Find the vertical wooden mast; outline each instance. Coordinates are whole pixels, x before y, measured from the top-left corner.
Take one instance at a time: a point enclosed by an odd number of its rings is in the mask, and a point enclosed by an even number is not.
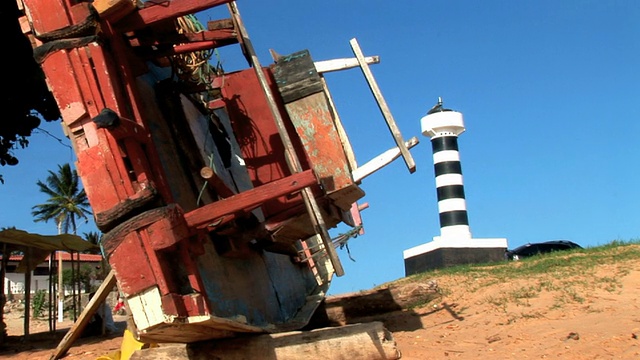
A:
[[[275,102],[273,94],[269,87],[261,66],[240,16],[238,9],[234,1],[227,4],[230,12],[236,24],[242,39],[242,44],[246,52],[249,57],[268,102],[271,111],[276,123],[280,137],[285,147],[287,162],[289,168],[292,173],[298,173],[303,170],[299,160],[295,153],[293,146],[285,127],[284,122]],[[313,195],[311,189],[307,187],[303,189],[302,193],[306,207],[316,231],[321,237],[326,251],[337,276],[344,276],[344,270],[334,247],[320,211],[318,204]]]

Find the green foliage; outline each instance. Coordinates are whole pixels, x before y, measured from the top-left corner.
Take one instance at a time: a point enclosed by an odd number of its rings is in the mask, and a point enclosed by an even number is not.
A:
[[[96,279],[99,274],[98,274],[96,269],[89,265],[82,265],[79,272],[75,274],[77,280],[81,283],[83,288],[88,292],[93,290],[91,286],[91,280]],[[72,269],[63,269],[63,286],[66,288],[71,288],[74,283],[72,276]]]
[[[92,244],[97,245],[97,249],[91,249],[84,252],[84,253],[97,254],[101,254],[102,234],[97,232],[91,232],[87,233],[83,233],[83,237],[84,239]]]
[[[81,187],[80,180],[76,170],[72,170],[69,164],[59,165],[57,174],[50,170],[45,182],[38,180],[37,184],[39,191],[49,196],[45,203],[36,205],[32,207],[32,213],[35,222],[54,220],[59,227],[59,231],[67,233],[71,230],[75,233],[76,229],[76,219],[83,219],[88,222],[89,208],[89,203],[85,191]]]
[[[46,303],[46,294],[45,290],[38,290],[35,294],[32,300],[32,303],[33,317],[37,318],[42,316],[42,313],[45,307]]]

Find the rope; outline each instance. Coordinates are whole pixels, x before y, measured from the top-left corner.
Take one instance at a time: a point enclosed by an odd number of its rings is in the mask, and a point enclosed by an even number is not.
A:
[[[186,54],[182,54],[176,55],[180,64],[186,68],[187,72],[191,79],[199,84],[210,84],[212,76],[215,76],[215,72],[209,62],[214,52],[213,50],[202,50],[200,51],[196,51]],[[176,27],[179,34],[196,33],[206,30],[194,15],[190,14],[176,19]]]
[[[336,245],[338,245],[340,249],[346,248],[349,259],[355,262],[355,259],[351,255],[350,250],[348,246],[348,240],[351,238],[357,238],[358,234],[362,228],[362,225],[358,225],[347,232],[343,234],[340,234],[335,238],[331,241]]]
[[[356,238],[363,226],[359,225],[344,233],[339,235],[332,239],[332,243],[334,247],[341,249],[346,248],[349,259],[354,262],[356,261],[351,255],[350,250],[348,246],[348,242],[350,238]],[[319,251],[308,257],[303,259],[302,261],[308,261],[309,259],[320,258],[327,256],[326,252]],[[317,245],[312,247],[307,248],[307,250],[319,249],[322,244]]]

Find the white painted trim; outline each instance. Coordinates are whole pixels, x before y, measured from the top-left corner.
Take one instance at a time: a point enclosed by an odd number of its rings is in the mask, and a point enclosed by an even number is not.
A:
[[[157,286],[156,286],[136,295],[127,298],[127,305],[133,315],[133,319],[138,329],[142,331],[150,327],[165,322],[165,316],[162,309],[162,302],[159,290]]]
[[[445,241],[440,237],[434,237],[433,241],[408,249],[403,251],[404,260],[406,259],[442,248],[503,248],[506,250],[508,247],[506,238],[495,238],[473,239],[459,239],[451,240],[449,239]]]

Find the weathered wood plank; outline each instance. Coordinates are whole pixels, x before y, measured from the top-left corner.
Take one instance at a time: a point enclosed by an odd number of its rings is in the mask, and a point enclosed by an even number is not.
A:
[[[273,360],[295,360],[311,358],[321,358],[325,360],[349,359],[354,360],[382,360],[401,359],[401,354],[391,334],[380,321],[346,326],[266,335],[251,336],[239,338],[179,345],[171,344],[135,351],[129,359],[134,360],[160,360],[167,359],[188,360],[220,359],[231,360],[250,359]]]
[[[334,204],[344,210],[348,210],[352,203],[363,197],[365,193],[353,182],[349,165],[343,148],[341,139],[337,130],[324,92],[318,92],[298,99],[285,105],[286,109],[307,152],[310,163],[323,186],[324,191],[333,200]]]
[[[239,211],[252,209],[265,201],[301,190],[312,185],[317,184],[317,180],[312,170],[307,170],[272,182],[253,189],[248,190],[233,196],[204,206],[185,214],[185,218],[190,227],[204,228],[216,220],[226,215],[230,215]]]
[[[345,210],[349,209],[352,203],[365,195],[354,183],[350,175],[351,170],[344,148],[344,140],[337,128],[338,126],[334,118],[334,112],[325,92],[325,84],[323,80],[318,74],[307,49],[285,56],[277,56],[277,62],[272,67],[278,88],[283,98],[287,112],[306,150],[307,156],[327,195],[333,199],[335,205]]]
[[[277,126],[281,141],[283,142],[288,167],[292,173],[298,173],[303,170],[299,159],[296,154],[290,137],[286,129],[282,114],[280,113],[276,100],[267,80],[247,32],[235,2],[230,2],[227,6],[233,18],[240,36],[242,45],[245,52],[248,56],[261,86],[268,101],[269,107]],[[309,217],[313,224],[313,229],[320,233],[328,255],[331,260],[337,276],[344,276],[344,269],[336,252],[332,245],[331,239],[326,225],[322,217],[321,210],[313,194],[311,189],[307,187],[301,192]]]
[[[116,279],[115,274],[112,270],[107,276],[100,286],[83,311],[78,319],[68,331],[52,354],[49,360],[55,360],[59,359],[67,352],[74,342],[81,334],[83,329],[84,329],[100,306],[105,300],[110,292],[116,284]]]
[[[186,15],[192,14],[217,6],[231,2],[233,0],[174,0],[163,2],[145,2],[145,8],[140,10],[133,16],[126,17],[118,23],[118,27],[125,31],[131,31],[163,21]]]
[[[349,138],[343,125],[340,117],[335,106],[333,99],[327,85],[326,79],[321,75],[321,80],[326,98],[329,105],[329,108],[332,113],[334,123],[342,144],[343,149],[349,165],[349,168],[352,170],[357,168],[357,163],[355,155]]]
[[[322,92],[323,88],[320,78],[308,50],[304,50],[285,56],[280,56],[275,65],[272,66],[273,74],[284,102],[287,104],[316,93]]]
[[[33,29],[36,35],[42,34],[63,28],[71,25],[71,19],[65,8],[65,1],[59,0],[23,0],[25,6],[31,16]]]
[[[436,281],[429,281],[421,284],[401,284],[390,287],[340,295],[327,297],[325,300],[324,309],[326,316],[322,316],[329,321],[324,326],[333,326],[357,323],[365,321],[369,321],[377,315],[408,309],[415,305],[427,303],[441,296]]]
[[[359,167],[352,172],[353,178],[355,182],[359,182],[366,177],[379,170],[389,164],[396,159],[401,155],[401,150],[397,147],[388,150],[374,158],[368,162]],[[405,142],[405,146],[410,149],[419,143],[418,137],[413,137]]]
[[[344,70],[360,66],[357,58],[342,58],[340,59],[335,59],[320,61],[315,61],[314,64],[317,71],[319,74],[330,72]],[[379,56],[369,56],[364,58],[367,64],[378,64],[380,60]]]
[[[405,142],[399,129],[376,81],[371,72],[356,39],[354,37],[350,42],[353,51],[357,58],[363,73],[369,84],[371,90],[374,96],[390,130],[408,168],[410,173],[415,172],[416,168],[415,162],[411,154],[405,145]]]

